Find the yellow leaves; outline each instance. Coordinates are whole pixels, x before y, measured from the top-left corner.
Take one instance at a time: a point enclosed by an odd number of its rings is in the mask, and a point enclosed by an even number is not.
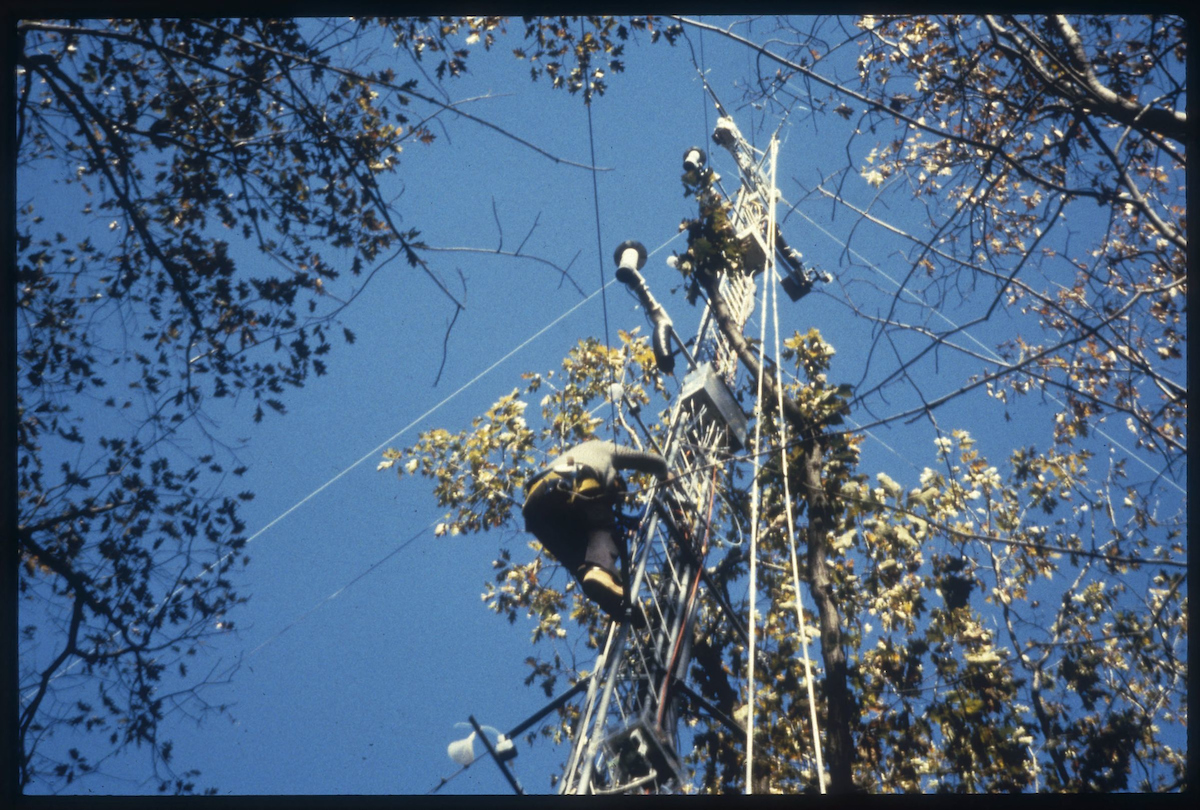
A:
[[[989,648],[983,651],[973,654],[969,653],[964,656],[966,661],[973,664],[990,666],[998,663],[1002,660],[994,649]]]
[[[856,529],[852,528],[847,531],[839,535],[832,541],[831,545],[834,551],[839,553],[843,553],[851,547],[857,533]]]
[[[814,327],[802,336],[797,332],[790,338],[784,341],[784,345],[789,351],[784,354],[789,357],[794,355],[810,380],[814,380],[821,374],[829,369],[829,362],[836,352],[833,346],[824,341],[819,331]]]
[[[656,362],[652,348],[646,338],[634,335],[637,330],[631,333],[620,329],[619,333],[624,349],[629,353],[630,359],[643,369],[647,370],[656,368]]]
[[[367,113],[371,112],[372,107],[371,103],[373,99],[377,98],[379,94],[374,91],[366,91],[358,96],[356,100],[358,105],[362,111]]]
[[[933,487],[927,487],[923,489],[914,489],[910,491],[908,499],[908,504],[910,508],[915,506],[928,507],[932,504],[938,491]],[[929,468],[925,468],[927,472],[932,472]]]
[[[868,184],[874,187],[880,187],[883,183],[885,179],[884,175],[878,170],[873,169],[871,170],[861,172],[862,176]]]
[[[896,498],[901,494],[902,490],[899,484],[888,476],[886,473],[880,472],[875,476],[890,496]]]
[[[22,561],[25,571],[31,576],[39,572],[43,574],[47,574],[52,573],[53,569],[43,563],[35,556],[31,555],[26,555]]]

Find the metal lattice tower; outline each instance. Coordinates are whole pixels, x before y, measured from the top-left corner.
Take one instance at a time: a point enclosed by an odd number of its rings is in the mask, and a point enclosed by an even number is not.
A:
[[[646,604],[646,625],[612,624],[589,680],[574,736],[574,743],[558,788],[560,793],[677,792],[683,782],[677,735],[682,693],[733,729],[737,725],[703,700],[686,682],[693,628],[699,609],[699,585],[709,544],[708,521],[715,509],[729,455],[746,444],[746,417],[729,391],[737,376],[738,360],[716,323],[708,305],[696,338],[695,356],[671,411],[666,444],[661,449],[675,477],[669,486],[652,492],[644,499],[641,525],[630,541],[627,573],[632,602]],[[741,182],[731,220],[738,237],[758,245],[765,263],[773,253],[776,239],[767,233],[774,219],[768,217],[776,194],[761,163],[765,156],[748,145],[730,117],[720,118],[712,138],[737,160]],[[645,260],[645,249],[633,242],[618,247],[619,278],[635,290],[655,323],[656,355],[664,366],[663,334],[674,331],[669,318],[650,294],[637,270]],[[756,282],[753,274],[762,264],[746,272],[721,274],[719,290],[739,330],[744,326],[754,308]],[[686,160],[704,160],[703,151],[692,149]]]

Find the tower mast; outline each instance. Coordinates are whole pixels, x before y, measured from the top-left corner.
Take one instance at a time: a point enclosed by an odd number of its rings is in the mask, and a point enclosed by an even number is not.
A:
[[[747,420],[732,393],[738,370],[737,355],[717,322],[714,300],[707,302],[695,342],[694,357],[688,354],[664,308],[654,299],[640,272],[647,255],[641,244],[626,242],[617,248],[618,278],[636,293],[653,322],[655,357],[664,374],[674,371],[673,341],[687,357],[689,367],[670,412],[664,445],[656,448],[665,455],[673,475],[669,485],[647,491],[638,530],[631,538],[626,578],[631,603],[646,604],[646,622],[612,624],[588,684],[559,791],[564,794],[605,794],[677,791],[684,783],[677,736],[682,694],[741,736],[746,730],[702,699],[686,682],[705,558],[713,541],[709,529],[721,486],[720,473],[732,454],[745,446]],[[774,231],[772,211],[777,195],[772,183],[775,140],[765,154],[748,145],[731,118],[719,118],[712,140],[731,153],[738,165],[740,185],[727,220],[742,248],[692,271],[717,274],[703,286],[718,296],[734,327],[742,329],[754,307],[757,274],[779,253],[803,281],[798,258]],[[700,187],[710,203],[719,204],[713,174],[703,150],[693,147],[684,154],[685,182]],[[740,619],[714,590],[708,593],[744,637]]]

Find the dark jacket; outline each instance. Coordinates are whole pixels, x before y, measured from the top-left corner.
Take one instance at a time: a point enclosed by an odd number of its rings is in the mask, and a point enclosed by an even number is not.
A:
[[[641,451],[602,440],[590,440],[574,446],[555,459],[547,466],[547,470],[562,468],[563,473],[568,471],[572,462],[589,467],[599,476],[601,482],[606,489],[612,486],[618,470],[630,469],[650,473],[661,479],[666,478],[668,473],[667,464],[661,456],[655,453]]]

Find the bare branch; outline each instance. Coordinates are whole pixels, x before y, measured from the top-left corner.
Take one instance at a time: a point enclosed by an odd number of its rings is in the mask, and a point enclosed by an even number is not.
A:
[[[535,255],[497,250],[459,246],[443,247],[421,244],[414,246],[418,249],[435,252],[462,253],[475,253],[489,255],[495,255],[534,261],[548,266],[558,271],[562,279],[569,281],[582,297],[586,297],[586,293],[570,275],[566,269],[547,259]]]
[[[972,272],[976,272],[1010,284],[1020,290],[1022,294],[1036,300],[1078,328],[1097,338],[1105,347],[1127,360],[1140,372],[1146,375],[1170,398],[1177,398],[1186,393],[1186,387],[1160,373],[1141,356],[1133,353],[1129,346],[1118,346],[1109,336],[1066,308],[1055,298],[1048,296],[1015,277],[1005,277],[985,266],[966,261],[939,249],[933,243],[933,238],[922,240],[902,229],[854,205],[836,193],[818,185],[817,191],[834,202],[849,209],[868,221],[919,246],[929,253]],[[1163,287],[1146,291],[1154,293],[1162,293],[1178,286],[1177,280]],[[990,363],[995,360],[994,356],[986,358]]]
[[[705,30],[717,33],[749,48],[760,54],[825,86],[864,104],[875,110],[904,122],[914,128],[938,137],[982,150],[1004,163],[1019,175],[1048,189],[1066,194],[1103,200],[1104,194],[1087,187],[1068,188],[1050,179],[1033,173],[1020,161],[1008,154],[998,145],[961,135],[953,134],[892,108],[891,103],[871,98],[851,89],[840,83],[826,78],[812,70],[772,52],[767,48],[724,29],[688,18],[668,15],[672,19]]]
[[[459,315],[464,308],[460,306],[455,311],[443,337],[443,351],[442,358],[432,386],[436,388],[445,365],[448,353],[448,343],[450,335]]]

